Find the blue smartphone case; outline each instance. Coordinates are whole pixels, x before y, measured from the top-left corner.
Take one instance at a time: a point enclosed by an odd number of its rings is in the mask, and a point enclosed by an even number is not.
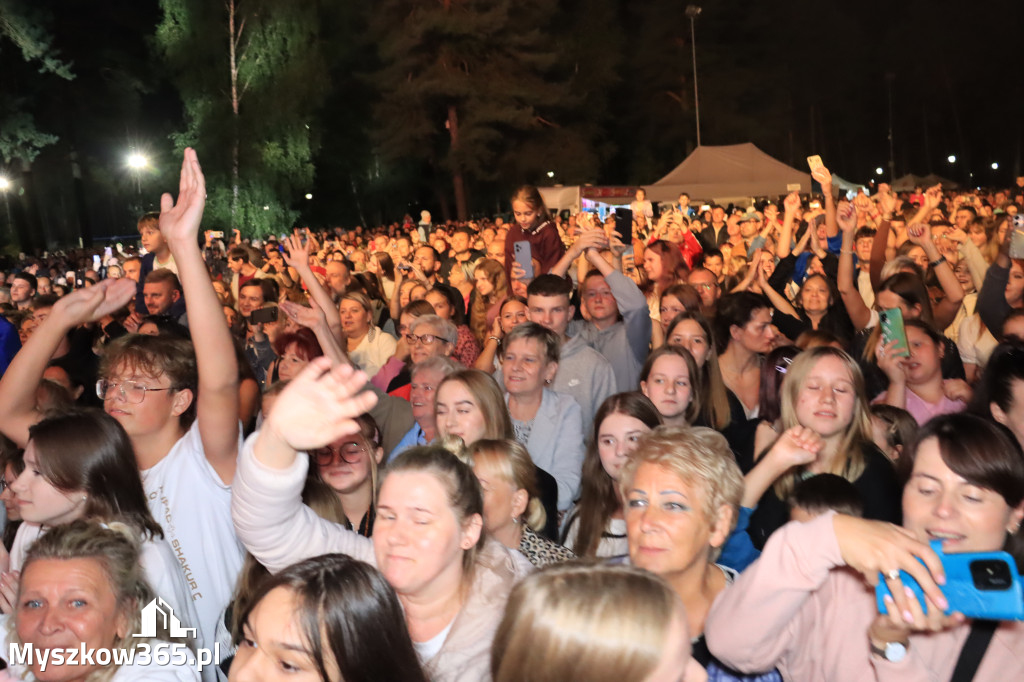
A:
[[[1005,552],[959,553],[943,554],[941,541],[935,540],[930,543],[933,550],[938,554],[946,573],[946,584],[939,586],[949,604],[946,614],[959,612],[970,618],[993,620],[1024,620],[1024,594],[1013,556]],[[891,595],[884,575],[880,574],[879,582],[876,588],[876,601],[879,613],[887,613],[884,596]],[[900,577],[903,584],[912,590],[927,613],[923,591],[913,577],[901,570]],[[975,564],[975,573],[986,572],[995,577],[995,583],[998,587],[991,585],[987,588],[978,588],[971,566]]]

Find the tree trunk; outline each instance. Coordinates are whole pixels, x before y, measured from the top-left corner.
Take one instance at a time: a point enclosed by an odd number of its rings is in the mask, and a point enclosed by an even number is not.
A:
[[[232,188],[231,211],[231,228],[238,228],[237,214],[239,199],[239,134],[238,130],[239,108],[238,77],[237,56],[236,51],[242,28],[241,26],[236,30],[236,0],[228,0],[230,77],[231,85],[231,99],[233,116],[232,121]]]
[[[457,160],[458,140],[458,119],[457,110],[454,104],[449,104],[447,126],[449,130],[451,141],[451,150],[450,157],[455,161],[452,165],[452,177],[457,219],[464,222],[467,218],[467,209],[463,175]]]

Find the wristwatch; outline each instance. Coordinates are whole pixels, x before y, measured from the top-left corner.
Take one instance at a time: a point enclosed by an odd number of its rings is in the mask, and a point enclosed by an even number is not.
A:
[[[901,642],[890,642],[885,644],[884,648],[876,646],[874,642],[870,642],[870,647],[872,653],[881,657],[888,661],[895,663],[901,662],[907,656],[907,645]]]

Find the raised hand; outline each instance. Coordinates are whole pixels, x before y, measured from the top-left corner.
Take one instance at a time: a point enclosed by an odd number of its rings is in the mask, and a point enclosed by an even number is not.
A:
[[[282,255],[286,263],[297,271],[302,272],[309,269],[310,239],[304,245],[300,236],[295,234],[285,237],[284,242],[286,249]]]
[[[857,224],[857,210],[851,203],[844,203],[838,209],[836,215],[837,224],[842,232],[852,232],[856,230]]]
[[[824,444],[822,438],[811,429],[800,426],[794,426],[783,433],[765,456],[771,458],[786,468],[804,466],[815,461]]]
[[[169,193],[164,193],[161,197],[161,210],[159,220],[160,231],[168,242],[175,241],[196,241],[204,209],[206,197],[205,179],[201,170],[195,150],[191,148],[186,148],[182,165],[179,186],[179,194],[176,203]]]
[[[74,326],[98,320],[127,305],[136,293],[136,283],[132,280],[123,278],[118,280],[110,279],[104,280],[91,287],[77,289],[57,301],[54,305],[54,314],[49,317],[60,318],[63,324]]]
[[[310,362],[282,393],[263,426],[258,439],[278,445],[284,445],[294,451],[303,451],[324,446],[342,437],[359,432],[359,425],[353,420],[374,406],[378,398],[372,393],[363,389],[368,379],[364,373],[344,364],[332,367],[329,358],[319,357]]]
[[[800,209],[801,201],[798,192],[791,192],[786,197],[784,201],[784,212],[791,214],[795,213]]]
[[[827,187],[831,187],[832,181],[832,177],[830,172],[826,167],[822,166],[811,171],[811,177],[821,185],[823,189]]]
[[[311,300],[312,307],[308,307],[291,301],[282,301],[279,305],[289,319],[306,328],[315,329],[318,324],[322,324],[326,321],[326,317],[323,311],[317,306],[315,301]]]
[[[932,243],[931,229],[929,224],[925,223],[914,223],[907,227],[907,234],[908,240],[915,244],[922,246]]]
[[[892,384],[904,384],[906,380],[906,373],[907,353],[896,350],[900,340],[892,340],[887,344],[883,344],[880,338],[876,350],[876,363]]]
[[[942,198],[941,189],[941,183],[927,189],[924,194],[924,205],[927,209],[932,210],[936,209],[941,202]]]

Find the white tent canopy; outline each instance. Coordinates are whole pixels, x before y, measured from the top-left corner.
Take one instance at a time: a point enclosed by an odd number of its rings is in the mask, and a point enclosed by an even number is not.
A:
[[[806,193],[811,191],[811,177],[809,173],[799,171],[777,160],[760,150],[752,142],[734,145],[718,146],[700,146],[666,176],[646,187],[648,199],[654,202],[675,201],[680,193],[687,192],[693,201],[722,200],[726,198],[782,195],[794,190]]]
[[[911,192],[917,187],[925,189],[941,183],[944,189],[955,189],[959,187],[958,183],[935,174],[931,174],[924,176],[918,176],[911,174],[907,174],[893,181],[892,186],[892,190],[898,192]]]

